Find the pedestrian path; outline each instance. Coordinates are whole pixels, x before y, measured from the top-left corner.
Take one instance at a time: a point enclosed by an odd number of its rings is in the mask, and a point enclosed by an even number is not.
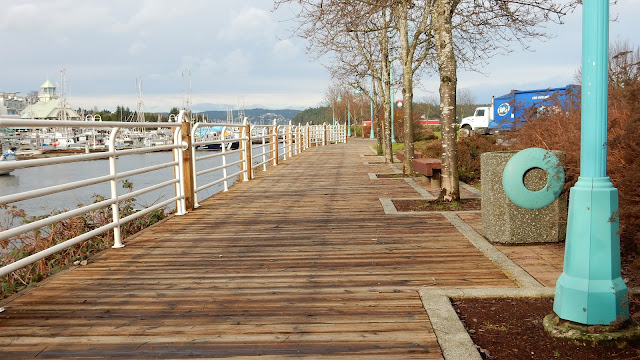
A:
[[[442,359],[442,352],[419,293],[426,289],[485,289],[518,288],[517,280],[478,249],[450,218],[476,223],[478,214],[385,214],[380,198],[421,198],[415,187],[403,178],[371,180],[369,173],[391,173],[391,168],[371,153],[369,140],[354,139],[345,144],[313,148],[264,173],[258,173],[255,181],[240,183],[202,203],[201,207],[183,216],[175,216],[127,240],[123,249],[110,249],[93,258],[88,265],[70,269],[1,304],[6,310],[0,314],[0,358],[49,357],[118,357],[122,358],[255,357],[279,359],[287,356],[304,357],[404,359]]]

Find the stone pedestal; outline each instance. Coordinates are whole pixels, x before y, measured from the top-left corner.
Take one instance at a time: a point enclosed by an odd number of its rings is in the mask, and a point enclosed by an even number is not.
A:
[[[493,152],[481,154],[482,204],[482,213],[483,235],[492,242],[507,244],[521,244],[564,241],[566,235],[567,209],[567,194],[564,193],[550,205],[541,209],[531,210],[522,208],[512,203],[504,192],[502,184],[502,174],[507,163],[516,152]],[[543,188],[546,183],[546,172],[540,169],[533,169],[524,176],[525,186],[530,190],[535,191]],[[565,164],[565,154],[559,151],[552,151],[561,163]]]

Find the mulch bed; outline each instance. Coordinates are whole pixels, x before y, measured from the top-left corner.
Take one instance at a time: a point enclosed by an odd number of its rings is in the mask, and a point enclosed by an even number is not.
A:
[[[552,313],[553,298],[523,299],[493,299],[461,299],[452,301],[455,309],[481,354],[484,359],[514,360],[529,359],[605,359],[609,360],[620,359],[640,359],[640,340],[630,341],[627,347],[621,349],[613,345],[581,345],[571,341],[552,338],[545,331],[542,324],[543,317]],[[637,300],[631,299],[630,310],[633,318],[637,320],[640,315],[640,305]]]
[[[397,211],[405,212],[416,211],[458,211],[481,210],[481,199],[477,198],[472,199],[463,199],[458,202],[450,202],[439,200],[426,200],[422,199],[408,200],[393,200],[393,203]]]

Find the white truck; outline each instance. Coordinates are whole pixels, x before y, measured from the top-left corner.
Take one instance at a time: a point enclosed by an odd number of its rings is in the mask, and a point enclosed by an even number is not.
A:
[[[478,134],[489,134],[489,124],[493,119],[493,104],[489,107],[477,107],[474,112],[474,115],[466,117],[461,120],[460,125],[461,133],[465,136],[469,136],[472,131]]]

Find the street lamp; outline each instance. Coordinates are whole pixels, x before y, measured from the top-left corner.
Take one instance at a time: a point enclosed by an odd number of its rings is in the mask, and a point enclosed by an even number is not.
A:
[[[371,126],[370,135],[370,139],[374,139],[375,138],[374,131],[374,109],[373,105],[374,89],[373,75],[371,75],[370,99],[370,116]]]
[[[339,91],[337,98],[333,102],[332,109],[333,125],[336,125],[335,108],[336,102],[341,102],[341,95]]]
[[[390,66],[390,79],[391,87],[390,91],[391,113],[391,141],[392,143],[396,143],[394,130],[394,116],[395,108],[393,80],[393,68],[394,67]]]
[[[600,0],[585,0],[583,4],[582,57],[582,76],[580,177],[570,192],[566,245],[563,272],[557,282],[553,311],[562,319],[588,325],[604,325],[614,322],[621,323],[629,318],[628,289],[621,277],[621,272],[618,206],[618,192],[606,175],[607,142],[608,68],[609,2]]]
[[[350,126],[351,128],[350,113],[350,99],[348,99],[348,121],[347,136],[350,137],[351,137],[351,131]]]

